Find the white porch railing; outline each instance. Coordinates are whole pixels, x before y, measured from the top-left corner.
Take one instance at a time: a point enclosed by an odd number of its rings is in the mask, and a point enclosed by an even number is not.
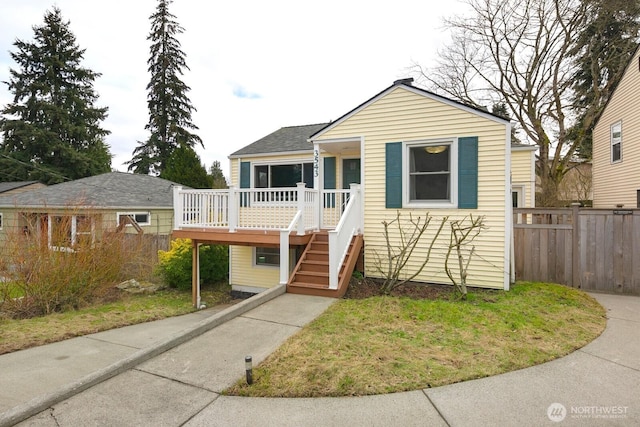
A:
[[[174,229],[189,228],[210,228],[227,229],[231,232],[241,229],[278,230],[287,228],[298,211],[303,212],[298,227],[305,231],[319,229],[318,214],[319,199],[317,190],[308,189],[301,183],[296,188],[258,189],[240,189],[233,187],[226,190],[189,190],[174,186]]]
[[[339,273],[343,262],[348,252],[349,246],[352,240],[353,236],[361,232],[361,197],[359,184],[351,184],[350,192],[346,206],[338,224],[334,230],[328,232],[329,246],[329,289],[337,289]]]
[[[230,232],[243,229],[250,230],[280,230],[281,267],[280,274],[280,283],[286,283],[289,275],[288,266],[289,235],[294,230],[300,235],[319,229],[335,229],[329,232],[329,289],[337,289],[339,271],[348,251],[352,237],[362,231],[361,214],[361,196],[360,185],[352,184],[350,190],[325,190],[321,191],[305,188],[302,182],[295,188],[245,189],[232,187],[227,190],[188,190],[178,186],[174,187],[173,199],[174,207],[174,229],[190,228],[205,229],[226,229]]]

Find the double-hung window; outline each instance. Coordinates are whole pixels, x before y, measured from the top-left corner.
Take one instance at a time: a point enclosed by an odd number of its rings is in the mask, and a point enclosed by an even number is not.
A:
[[[611,162],[613,163],[622,162],[622,125],[621,120],[611,126]]]
[[[405,185],[404,204],[408,206],[447,207],[455,206],[457,199],[457,149],[455,141],[449,140],[444,141],[407,143],[404,150],[405,160],[405,168],[404,175]]]

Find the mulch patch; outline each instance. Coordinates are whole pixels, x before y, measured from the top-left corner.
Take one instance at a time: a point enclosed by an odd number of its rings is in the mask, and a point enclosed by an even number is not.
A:
[[[454,291],[453,286],[410,282],[397,287],[391,291],[390,295],[398,297],[407,297],[415,299],[439,299],[443,297],[450,296]],[[363,299],[374,296],[382,295],[381,289],[383,281],[376,279],[364,278],[360,279],[352,278],[344,298],[349,299]]]

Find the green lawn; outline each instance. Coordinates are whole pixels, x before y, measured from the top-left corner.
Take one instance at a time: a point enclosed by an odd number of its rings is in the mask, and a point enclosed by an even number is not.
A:
[[[474,290],[467,301],[453,300],[449,293],[435,300],[400,297],[376,296],[360,300],[343,299],[334,304],[321,316],[288,341],[254,370],[254,384],[250,387],[242,380],[226,391],[226,394],[248,396],[296,397],[363,395],[397,392],[439,386],[502,373],[542,363],[565,355],[589,343],[603,331],[606,322],[604,309],[592,298],[581,291],[558,285],[535,283],[517,283],[510,292]]]

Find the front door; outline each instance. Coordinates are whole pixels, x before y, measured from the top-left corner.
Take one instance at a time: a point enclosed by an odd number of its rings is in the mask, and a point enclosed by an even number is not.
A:
[[[351,183],[361,184],[361,179],[360,158],[356,159],[343,159],[343,189],[349,189]]]

